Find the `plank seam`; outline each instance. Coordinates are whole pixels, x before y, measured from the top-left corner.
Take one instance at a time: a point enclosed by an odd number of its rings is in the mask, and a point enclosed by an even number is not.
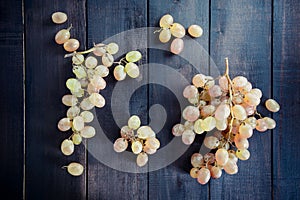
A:
[[[22,73],[23,79],[23,195],[23,199],[27,198],[26,197],[26,157],[26,142],[25,138],[26,128],[25,130],[26,125],[25,121],[26,117],[26,98],[25,93],[26,89],[25,80],[25,37],[25,7],[24,3],[25,4],[24,0],[21,1],[22,5],[22,22],[23,28],[22,33],[23,31],[22,38],[23,36],[22,40],[23,50],[22,48],[23,54],[22,53],[23,59],[22,57],[23,65],[23,75]]]

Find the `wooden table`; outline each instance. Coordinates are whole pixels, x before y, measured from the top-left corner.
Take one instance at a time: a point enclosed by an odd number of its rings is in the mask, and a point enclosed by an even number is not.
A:
[[[300,144],[300,105],[300,0],[232,0],[228,1],[188,0],[86,0],[70,1],[9,0],[0,2],[0,16],[1,104],[1,132],[0,149],[2,161],[0,166],[1,196],[9,196],[5,199],[111,199],[229,199],[300,199]],[[231,67],[231,75],[245,75],[254,85],[262,90],[264,95],[263,100],[273,97],[281,104],[281,111],[272,115],[277,122],[276,130],[263,133],[256,132],[250,140],[251,158],[247,161],[239,161],[239,171],[237,175],[223,175],[220,179],[212,180],[206,185],[202,186],[189,176],[190,157],[202,144],[203,136],[199,137],[183,156],[169,166],[154,172],[139,174],[120,172],[104,165],[96,159],[81,145],[71,157],[64,157],[59,150],[60,143],[67,135],[58,131],[56,125],[59,119],[65,115],[66,107],[62,105],[60,99],[67,91],[65,84],[66,79],[72,76],[70,60],[63,58],[65,51],[52,40],[56,32],[72,23],[74,28],[70,31],[72,35],[81,41],[81,51],[92,46],[94,42],[100,42],[113,35],[129,29],[158,25],[160,17],[167,13],[173,14],[175,20],[187,27],[192,24],[200,24],[204,30],[204,35],[196,40],[205,48],[220,70],[224,70],[224,58],[229,56]],[[161,85],[151,84],[136,91],[130,101],[130,112],[142,116],[143,123],[149,122],[148,108],[158,103],[164,106],[168,115],[167,122],[158,137],[165,146],[173,137],[170,132],[171,127],[181,119],[177,101],[171,92]],[[175,56],[171,57],[159,51],[143,49],[143,63],[152,62],[162,63],[180,69],[189,65]],[[96,112],[105,132],[112,141],[116,139],[119,129],[112,118],[109,106]],[[73,178],[60,167],[72,161],[79,161],[85,165],[86,169],[83,176]],[[54,25],[51,21],[51,14],[56,11],[65,11],[70,19],[63,25]],[[103,93],[109,103],[115,81],[108,77],[108,87]],[[191,77],[194,71],[190,70],[185,73]],[[261,107],[262,114],[267,115],[267,111]],[[209,66],[202,66],[209,72]],[[141,39],[137,37],[135,42]]]

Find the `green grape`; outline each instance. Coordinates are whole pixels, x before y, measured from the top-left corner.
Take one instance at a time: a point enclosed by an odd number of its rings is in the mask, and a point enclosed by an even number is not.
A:
[[[140,153],[139,153],[137,157],[136,162],[139,167],[141,167],[147,164],[148,160],[148,155],[146,153],[142,152]]]
[[[142,126],[137,130],[138,138],[142,139],[146,139],[152,137],[156,136],[155,135],[155,132],[150,128],[152,127],[146,126]]]
[[[169,14],[165,14],[167,15],[162,16],[159,23],[161,28],[168,28],[172,25],[170,24],[173,24],[173,17]]]
[[[82,137],[78,134],[73,134],[72,139],[72,141],[75,145],[79,145],[82,141]]]
[[[74,116],[73,123],[73,128],[77,131],[81,131],[84,127],[84,121],[82,117],[80,116],[76,116],[75,118]]]
[[[126,56],[126,60],[129,62],[136,62],[138,61],[142,58],[142,54],[138,51],[131,51],[127,53]]]
[[[246,149],[238,149],[236,152],[236,156],[241,160],[248,160],[250,156],[250,152]]]
[[[214,129],[216,125],[216,119],[214,117],[210,116],[206,118],[202,121],[201,126],[201,128],[205,131],[210,131]]]
[[[102,58],[102,64],[107,67],[113,66],[112,65],[114,61],[114,59],[112,55],[108,53],[105,53]]]
[[[89,98],[90,102],[95,106],[99,108],[100,108],[104,107],[105,103],[105,99],[104,98],[101,94],[97,93],[92,93]]]
[[[84,61],[84,56],[80,54],[75,54],[72,58],[72,60],[73,64],[78,65],[82,64]]]
[[[108,53],[113,55],[117,53],[119,49],[119,46],[115,43],[110,43],[106,46],[106,50]]]
[[[71,175],[76,176],[80,176],[83,172],[84,169],[82,165],[78,163],[73,162],[71,163],[67,166],[67,170]]]
[[[143,146],[141,142],[139,141],[136,141],[132,142],[131,148],[133,153],[135,154],[139,154],[142,150]]]
[[[201,119],[199,119],[195,121],[194,126],[194,132],[198,134],[202,134],[204,131],[201,126],[201,124],[203,120]]]
[[[82,66],[76,66],[76,64],[73,68],[73,72],[76,76],[78,79],[82,79],[87,77],[87,74],[85,70]]]
[[[84,93],[84,89],[80,88],[79,90],[75,92],[76,91],[71,91],[72,94],[77,97],[83,97]]]
[[[139,128],[141,124],[140,118],[138,116],[134,115],[130,117],[128,121],[128,127],[131,129],[135,130]]]
[[[100,65],[96,67],[94,73],[95,71],[95,75],[98,75],[102,77],[107,77],[109,73],[109,71],[108,67],[107,67],[103,65]]]
[[[72,154],[74,151],[74,145],[72,141],[68,139],[65,139],[61,144],[61,151],[64,155],[68,156]]]
[[[89,122],[93,121],[94,117],[93,113],[92,113],[89,111],[83,111],[80,115],[83,119],[85,123],[89,123]]]
[[[96,133],[95,128],[91,126],[85,126],[80,132],[81,137],[86,138],[90,138],[94,137],[94,136]]]
[[[81,89],[81,85],[79,81],[77,79],[73,78],[69,78],[66,82],[66,85],[69,90],[70,88],[70,91],[75,93],[79,91]]]
[[[134,63],[130,62],[126,64],[125,67],[125,72],[132,78],[137,78],[139,75],[140,74],[138,66]]]
[[[95,57],[91,56],[90,56],[86,58],[85,62],[85,66],[90,69],[92,69],[96,67],[98,63],[97,59]]]
[[[80,112],[80,108],[77,106],[74,106],[70,107],[67,111],[67,117],[70,119],[72,119],[77,116]]]

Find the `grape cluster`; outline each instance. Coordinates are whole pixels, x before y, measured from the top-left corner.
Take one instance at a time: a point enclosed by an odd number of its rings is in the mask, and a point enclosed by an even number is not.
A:
[[[215,153],[208,153],[203,156],[199,153],[192,154],[191,163],[193,167],[190,172],[191,177],[196,178],[200,184],[205,184],[209,181],[210,177],[215,178],[219,178],[222,174],[222,170],[229,174],[236,174],[238,171],[237,160],[248,160],[251,154],[248,150],[249,144],[248,140],[253,134],[254,129],[260,132],[275,128],[276,122],[272,119],[268,117],[263,117],[257,111],[257,107],[261,101],[262,93],[260,89],[256,88],[252,88],[252,84],[244,76],[238,76],[232,79],[229,76],[228,61],[226,58],[226,73],[218,79],[218,85],[212,77],[201,74],[195,75],[192,80],[192,85],[188,85],[183,91],[183,95],[192,105],[187,106],[183,111],[182,116],[186,121],[184,124],[177,124],[173,127],[172,131],[175,136],[182,136],[183,143],[189,145],[193,143],[196,134],[201,134],[205,132],[213,131],[213,136],[207,136],[204,140],[204,145]],[[272,112],[277,112],[280,108],[279,104],[274,99],[268,99],[266,102],[267,109]]]
[[[172,42],[170,47],[170,51],[175,54],[180,54],[182,51],[184,47],[184,41],[180,38],[184,37],[186,33],[185,29],[182,25],[178,23],[174,23],[174,19],[173,18],[170,14],[165,14],[167,15],[162,16],[159,23],[161,29],[157,31],[160,32],[159,36],[159,40],[163,43],[168,43],[173,35],[175,38]],[[188,30],[189,34],[193,37],[201,37],[203,33],[203,32],[202,28],[198,25],[191,25]]]
[[[119,153],[123,152],[127,149],[128,145],[128,143],[131,143],[131,149],[134,154],[137,154],[136,162],[139,167],[141,167],[147,164],[148,160],[148,154],[154,154],[160,146],[160,143],[156,136],[155,132],[148,126],[141,126],[141,122],[139,117],[135,115],[134,115],[130,117],[128,121],[128,125],[122,127],[120,133],[121,137],[117,139],[114,143],[114,150]]]

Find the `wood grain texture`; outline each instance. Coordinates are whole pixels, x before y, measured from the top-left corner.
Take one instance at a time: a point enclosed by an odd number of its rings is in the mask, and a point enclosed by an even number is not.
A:
[[[25,24],[26,28],[25,32],[26,80],[26,164],[26,184],[25,188],[26,192],[26,199],[82,199],[86,197],[85,175],[78,177],[73,177],[60,167],[68,164],[73,161],[80,162],[85,166],[85,149],[83,145],[76,147],[76,152],[72,155],[68,157],[64,156],[60,151],[60,145],[63,140],[71,135],[71,132],[63,133],[57,129],[57,124],[60,118],[63,118],[66,114],[67,107],[61,103],[61,98],[64,94],[69,93],[65,85],[65,81],[72,76],[72,67],[70,59],[63,59],[65,52],[62,46],[55,43],[54,38],[57,31],[63,28],[67,28],[72,23],[74,28],[71,31],[71,36],[78,39],[81,43],[81,50],[85,48],[85,1],[49,1],[25,0]],[[68,15],[69,19],[66,24],[58,25],[54,24],[51,19],[51,14],[56,11],[65,11]]]
[[[175,86],[180,79],[168,78],[177,72],[187,79],[187,83],[191,81],[192,76],[199,72],[197,68],[201,67],[201,73],[208,73],[209,69],[208,61],[208,57],[204,57],[205,61],[199,61],[198,66],[193,66],[188,55],[185,60],[180,56],[172,55],[169,51],[169,47],[174,37],[171,41],[163,46],[166,47],[166,51],[151,49],[149,52],[149,63],[157,63],[162,64],[167,67],[168,71],[160,73],[153,69],[149,72],[149,77],[161,80],[161,85],[157,84],[151,84],[149,89],[149,106],[156,104],[161,104],[164,108],[167,114],[167,120],[162,129],[157,135],[161,142],[161,148],[166,147],[174,137],[171,132],[173,126],[181,121],[181,112],[179,102],[186,102],[181,94],[178,100],[172,90],[165,88],[171,80]],[[208,185],[204,186],[199,185],[196,180],[190,177],[189,172],[192,167],[190,163],[190,158],[192,154],[199,151],[201,144],[203,140],[203,136],[198,136],[192,146],[176,161],[167,167],[149,173],[149,199],[208,199],[209,190]],[[197,41],[208,52],[209,42],[209,1],[197,1],[193,0],[183,1],[169,1],[149,0],[149,26],[153,26],[158,27],[160,18],[164,15],[170,13],[173,17],[175,22],[182,24],[186,29],[193,24],[198,24],[203,28],[204,32],[203,36],[197,39],[192,39],[188,37],[183,38],[186,46],[190,42]],[[185,54],[195,56],[192,52],[196,49],[189,49],[185,46]],[[161,160],[169,159],[167,153],[165,157],[161,156]],[[157,38],[159,34],[157,33],[155,42],[160,43]],[[162,67],[154,65],[150,67],[154,67],[160,68]],[[183,89],[186,85],[182,85]],[[173,153],[179,153],[175,151]]]
[[[300,17],[299,13],[300,7],[300,2],[295,0],[288,0],[284,1],[274,0],[274,7],[273,46],[273,97],[281,104],[281,109],[278,113],[274,113],[273,116],[277,122],[277,126],[273,133],[273,195],[274,199],[300,199],[300,175],[299,168],[300,164],[299,153],[299,146],[300,136],[298,132],[300,125],[298,121],[300,118],[300,104],[299,100],[300,92],[300,84],[299,80],[300,76],[300,62],[299,58],[300,52],[299,48],[300,44],[300,28],[299,23]]]
[[[2,195],[12,199],[21,199],[23,195],[23,176],[24,156],[23,152],[24,148],[24,106],[23,101],[24,97],[23,88],[24,84],[23,77],[23,34],[22,11],[22,0],[17,1],[0,1],[0,8],[0,58],[2,67],[0,69],[0,75],[1,93],[2,97],[0,101],[1,137],[0,142],[0,155],[1,159],[0,172],[0,177],[1,181],[0,186],[0,190]],[[13,12],[11,8],[14,8]]]
[[[102,0],[100,1],[88,1],[88,24],[87,28],[88,38],[88,45],[92,46],[93,42],[98,43],[114,35],[128,30],[147,26],[147,0],[124,0],[110,1]],[[148,174],[129,173],[113,169],[109,166],[104,165],[101,161],[101,157],[97,159],[90,153],[88,155],[88,199],[147,199],[148,193],[148,186],[147,184]],[[97,110],[97,116],[99,124],[103,129],[104,133],[110,140],[112,147],[114,141],[120,137],[120,129],[117,124],[114,117],[120,118],[125,123],[119,126],[125,126],[128,120],[127,116],[122,114],[126,106],[122,106],[128,102],[123,102],[122,97],[129,93],[130,88],[119,92],[120,99],[112,99],[112,93],[117,82],[113,77],[113,67],[110,68],[110,77],[104,78],[107,82],[107,87],[101,92],[106,99],[106,107]],[[148,123],[147,107],[148,91],[147,86],[137,90],[129,100],[130,106],[128,112],[132,115],[134,114],[140,116],[143,125]],[[120,52],[135,50],[134,48],[138,43],[143,42],[147,39],[147,35],[136,35],[134,39],[116,37],[117,41],[109,41],[118,43],[120,47]],[[140,63],[147,63],[147,51],[144,49],[139,49],[144,57]],[[111,106],[118,106],[121,111],[113,116]],[[126,164],[119,160],[111,160],[111,162],[116,162],[121,166]],[[143,74],[143,78],[147,80],[147,72]],[[119,83],[127,85],[126,80]],[[117,62],[122,57],[115,57]],[[115,104],[111,104],[114,100]],[[109,150],[113,151],[113,147]],[[126,79],[130,79],[128,76]],[[137,168],[138,166],[133,166]]]
[[[224,72],[224,58],[229,57],[230,73],[231,77],[238,75],[246,76],[253,86],[261,89],[263,93],[263,101],[271,95],[271,38],[272,8],[271,0],[265,1],[256,0],[252,1],[238,1],[232,0],[230,1],[211,1],[211,56],[218,66],[220,71]],[[248,161],[238,161],[239,172],[233,176],[225,174],[219,179],[210,181],[210,193],[211,199],[271,199],[272,181],[271,177],[272,171],[271,160],[272,156],[271,151],[271,132],[260,133],[256,131],[249,141],[250,145],[249,149],[251,156]],[[269,113],[260,105],[257,110],[265,116]]]

